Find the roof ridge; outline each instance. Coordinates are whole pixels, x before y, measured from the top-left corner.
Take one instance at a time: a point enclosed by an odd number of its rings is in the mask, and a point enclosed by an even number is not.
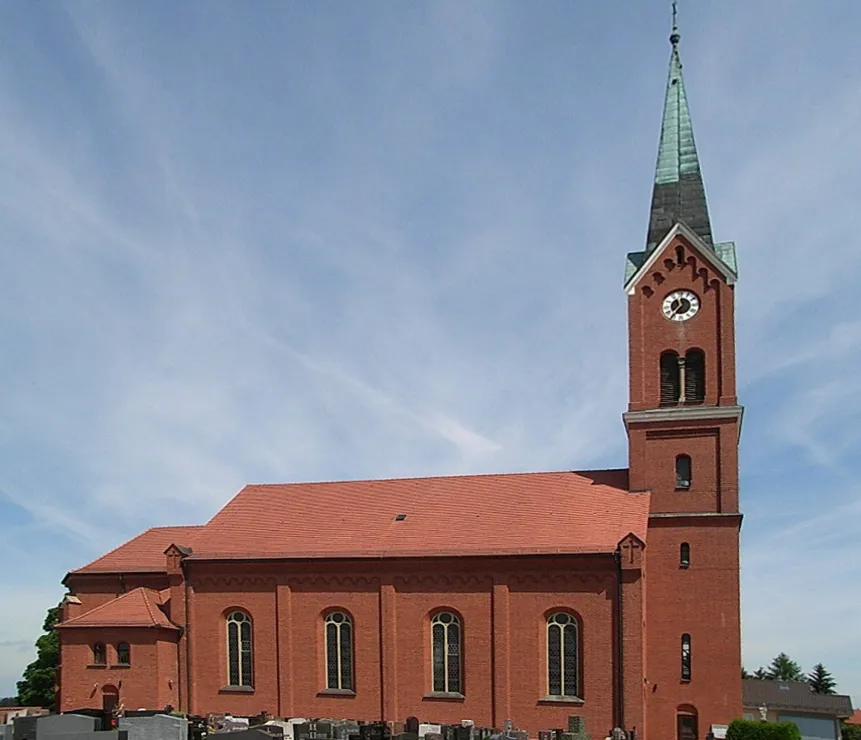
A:
[[[561,475],[565,474],[578,475],[601,472],[616,472],[627,471],[628,468],[600,468],[581,470],[572,470],[568,469],[556,470],[507,472],[442,475],[426,475],[383,478],[362,478],[354,479],[350,478],[319,480],[272,483],[247,483],[243,488],[268,488],[288,486],[300,486],[338,484],[375,483],[434,480],[450,480],[484,478],[550,475]]]

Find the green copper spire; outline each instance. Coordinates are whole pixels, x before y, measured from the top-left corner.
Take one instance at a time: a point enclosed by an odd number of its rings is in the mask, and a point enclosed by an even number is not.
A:
[[[673,25],[670,40],[672,48],[663,115],[661,137],[652,200],[647,246],[647,252],[654,248],[677,222],[682,221],[711,246],[713,242],[704,186],[695,144],[689,108],[684,85],[681,62],[678,49],[680,36],[677,20],[677,4],[673,2]]]

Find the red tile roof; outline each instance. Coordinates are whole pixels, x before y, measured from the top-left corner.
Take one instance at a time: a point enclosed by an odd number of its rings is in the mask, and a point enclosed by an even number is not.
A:
[[[72,572],[77,573],[119,572],[123,573],[138,572],[165,572],[165,558],[164,551],[173,543],[190,546],[196,535],[202,528],[198,526],[176,526],[151,528],[88,564]]]
[[[861,709],[857,709],[859,710],[855,710],[851,717],[846,720],[846,723],[849,724],[861,725]]]
[[[234,558],[381,557],[614,552],[619,541],[631,531],[645,542],[649,504],[649,494],[632,494],[627,491],[627,470],[539,473],[247,486],[198,532],[191,558],[224,557]]]
[[[72,618],[58,625],[60,628],[73,627],[159,627],[171,629],[177,629],[158,606],[163,603],[160,593],[154,590],[140,587],[124,594],[83,614]]]
[[[165,572],[165,550],[172,543],[192,548],[191,559],[222,558],[236,559],[337,557],[341,558],[594,553],[612,553],[621,539],[631,532],[645,542],[649,507],[649,494],[629,494],[627,470],[510,474],[246,486],[203,527],[162,527],[149,530],[73,573],[128,572]]]

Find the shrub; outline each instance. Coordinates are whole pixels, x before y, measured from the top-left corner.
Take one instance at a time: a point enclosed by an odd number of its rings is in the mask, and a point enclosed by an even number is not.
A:
[[[790,722],[768,722],[737,719],[730,724],[727,733],[727,740],[801,740],[801,734],[797,726]]]

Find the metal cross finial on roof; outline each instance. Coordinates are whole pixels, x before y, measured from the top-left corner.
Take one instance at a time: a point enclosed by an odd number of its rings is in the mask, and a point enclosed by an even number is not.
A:
[[[674,47],[680,42],[680,36],[678,24],[678,5],[677,0],[674,0],[672,4],[672,30],[670,40]]]

